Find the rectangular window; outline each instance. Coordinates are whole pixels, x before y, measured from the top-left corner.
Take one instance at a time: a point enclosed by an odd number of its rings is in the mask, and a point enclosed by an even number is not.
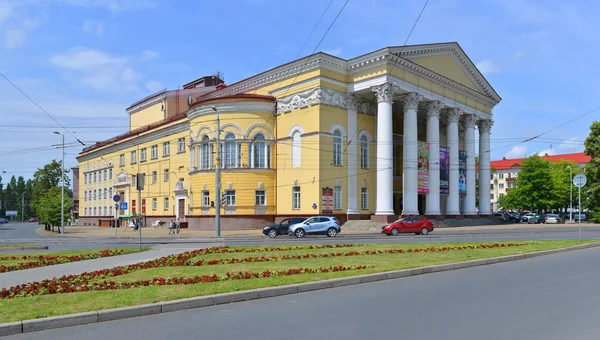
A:
[[[164,142],[163,145],[163,157],[169,156],[170,154],[170,142]]]
[[[368,156],[369,158],[368,151],[368,143],[365,141],[361,141],[360,147],[361,151],[361,168],[364,169],[368,169],[369,167]]]
[[[494,194],[490,194],[490,199],[494,200],[492,199],[494,199]]]
[[[169,180],[169,171],[168,169],[164,169],[164,182],[168,182]]]
[[[145,148],[141,149],[140,154],[140,162],[145,162],[147,159],[147,150],[148,149]]]
[[[266,204],[266,194],[265,190],[256,190],[255,195],[255,205],[258,206],[265,206]]]
[[[296,186],[292,188],[292,209],[300,209],[300,187],[298,186]]]
[[[500,189],[504,189],[504,184],[502,183],[500,183],[499,186]]]
[[[108,215],[111,216],[113,216],[112,207],[112,205],[108,207],[109,211]]]
[[[137,177],[134,173],[134,175],[132,175],[132,186],[135,187],[137,186]]]
[[[503,179],[504,178],[504,174],[502,173],[500,173],[499,176],[500,179]]]
[[[157,159],[158,157],[158,147],[157,145],[153,145],[151,148],[151,159]]]
[[[157,210],[157,198],[152,198],[152,210]]]
[[[137,155],[136,151],[131,151],[131,164],[135,164],[137,160]]]
[[[95,200],[97,197],[97,192],[95,189],[93,192],[93,199]]]
[[[106,189],[104,189],[103,195],[103,199],[104,197],[106,199],[108,194],[108,190]]]
[[[156,183],[157,181],[157,171],[153,171],[152,174],[152,183]]]
[[[361,209],[364,210],[368,210],[368,189],[366,188],[361,188]]]
[[[112,188],[109,188],[109,198],[112,198],[113,196],[112,192]]]
[[[87,174],[84,174],[84,184],[87,184]]]
[[[207,207],[211,205],[209,191],[202,191],[202,205],[203,207]]]
[[[124,167],[125,163],[125,156],[126,155],[122,154],[119,156],[120,162],[120,167]]]
[[[236,204],[236,194],[235,190],[226,190],[225,193],[225,205],[230,206],[235,206]]]
[[[203,169],[207,169],[211,168],[212,150],[212,144],[210,144],[206,142],[205,142],[201,145],[200,150],[200,168]]]
[[[93,181],[96,182],[97,176],[95,171],[93,174]]]
[[[112,179],[113,171],[112,169],[109,169],[109,179]]]
[[[164,210],[168,210],[169,208],[169,199],[170,198],[166,197],[164,199]]]
[[[492,184],[490,184],[490,189],[493,190],[494,189],[494,185]]]
[[[499,196],[499,197],[503,197],[504,195],[504,193],[500,193]]]
[[[342,198],[341,187],[339,186],[335,186],[334,189],[334,209],[337,210],[342,209]]]
[[[184,153],[185,151],[185,138],[179,138],[178,141],[178,153]]]

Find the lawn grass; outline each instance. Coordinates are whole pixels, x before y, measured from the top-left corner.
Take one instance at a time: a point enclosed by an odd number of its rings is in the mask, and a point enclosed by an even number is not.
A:
[[[136,270],[130,273],[109,278],[114,281],[126,282],[157,277],[166,277],[222,274],[233,271],[258,271],[297,268],[314,268],[336,266],[368,265],[367,269],[361,270],[273,277],[242,280],[202,283],[187,285],[153,286],[124,289],[22,297],[0,300],[0,322],[7,322],[142,304],[229,292],[358,275],[480,259],[539,251],[566,247],[581,244],[576,241],[513,241],[509,243],[528,243],[524,246],[430,252],[366,255],[331,257],[213,265],[165,267]],[[204,255],[197,257],[204,260],[224,258],[241,258],[259,256],[279,256],[287,254],[330,253],[371,250],[400,249],[461,246],[500,243],[502,242],[467,242],[461,243],[407,244],[393,244],[367,245],[342,248],[310,249],[261,252],[246,252]],[[262,247],[231,247],[249,250]]]
[[[32,247],[39,248],[43,247],[42,245],[38,244],[0,244],[0,250],[20,249],[25,248]]]
[[[0,254],[0,265],[4,265],[7,266],[35,261],[37,257],[42,256],[54,256],[52,257],[67,256],[81,255],[92,254],[97,253],[107,248],[102,248],[98,249],[75,250],[55,251],[42,251],[27,253],[15,253],[13,254],[5,253]],[[122,249],[126,254],[137,252],[139,251],[139,248],[115,248],[118,249]],[[18,257],[15,259],[10,259],[11,256]],[[35,257],[23,259],[24,255],[26,257]],[[148,250],[148,248],[143,248],[143,251]]]

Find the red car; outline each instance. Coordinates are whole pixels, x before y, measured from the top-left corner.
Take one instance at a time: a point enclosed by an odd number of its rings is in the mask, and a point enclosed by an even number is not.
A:
[[[418,235],[426,235],[434,230],[433,223],[426,219],[417,216],[413,216],[402,219],[396,221],[388,225],[382,227],[381,232],[387,235],[391,235],[395,236],[401,233],[414,233]]]

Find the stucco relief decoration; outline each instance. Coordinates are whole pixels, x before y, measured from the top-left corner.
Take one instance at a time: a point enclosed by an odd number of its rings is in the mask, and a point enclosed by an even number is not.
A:
[[[455,108],[451,108],[444,111],[445,115],[446,118],[448,123],[458,123],[459,119],[460,119],[461,113],[460,109]]]
[[[277,102],[277,113],[283,113],[290,112],[293,110],[307,107],[313,105],[320,104],[322,99],[322,87],[319,86],[293,95],[289,97],[280,98]]]
[[[490,132],[493,125],[493,121],[491,120],[485,120],[481,119],[477,121],[477,124],[480,132]]]
[[[426,110],[427,117],[438,117],[440,116],[440,112],[443,106],[442,102],[440,101],[431,101],[423,104],[423,108]]]
[[[352,93],[348,93],[346,99],[347,104],[347,108],[351,110],[355,110],[358,112],[369,114],[375,114],[374,106],[372,102],[363,98],[359,97]]]
[[[326,88],[322,88],[322,103],[331,106],[342,108],[347,108],[347,96],[343,93]]]
[[[380,85],[374,86],[371,87],[372,92],[376,94],[378,103],[379,102],[391,102],[397,90],[397,88],[391,83],[385,83]]]
[[[402,96],[402,101],[405,109],[417,109],[420,101],[422,100],[423,96],[413,92],[411,92],[403,95]]]

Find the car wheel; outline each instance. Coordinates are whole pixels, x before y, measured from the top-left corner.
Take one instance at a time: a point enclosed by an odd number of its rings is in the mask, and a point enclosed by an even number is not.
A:
[[[297,229],[294,233],[297,238],[302,238],[306,236],[306,234],[304,230],[302,229]]]
[[[334,228],[329,228],[327,231],[327,236],[330,237],[335,237],[337,234],[337,230]]]
[[[398,229],[397,228],[393,228],[391,231],[391,233],[393,236],[397,236],[399,233]]]
[[[422,234],[420,235],[427,235],[428,233],[429,232],[427,228],[422,228],[420,233]]]
[[[270,231],[269,229],[268,236],[270,238],[275,238],[277,235],[277,231],[275,229],[271,229]]]

